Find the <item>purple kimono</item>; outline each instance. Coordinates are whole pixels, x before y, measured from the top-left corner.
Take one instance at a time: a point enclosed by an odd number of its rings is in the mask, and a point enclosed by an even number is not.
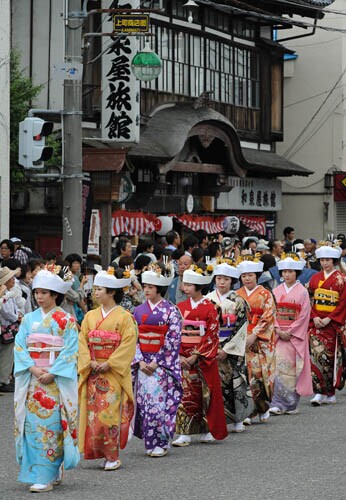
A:
[[[134,373],[134,385],[136,397],[136,409],[134,433],[137,437],[144,439],[146,449],[151,450],[158,446],[162,448],[168,448],[170,439],[174,436],[177,409],[182,395],[181,374],[181,368],[179,354],[181,338],[182,318],[178,308],[164,299],[152,310],[148,301],[134,309],[134,316],[141,331],[141,324],[150,332],[145,335],[150,339],[161,338],[162,342],[145,340],[146,344],[141,343],[141,334],[136,350],[136,355],[133,363]],[[151,377],[143,373],[139,368],[139,361],[143,361],[148,364],[153,361],[159,366]],[[161,330],[168,330],[163,334],[153,333]],[[154,353],[148,346],[152,341]]]

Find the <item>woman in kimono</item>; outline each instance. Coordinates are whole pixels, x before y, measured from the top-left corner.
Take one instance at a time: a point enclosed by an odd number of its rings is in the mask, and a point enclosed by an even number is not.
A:
[[[152,265],[150,269],[142,273],[142,283],[146,299],[145,303],[136,307],[134,315],[139,327],[139,336],[136,356],[133,364],[136,399],[136,411],[134,435],[143,439],[147,455],[151,457],[162,457],[166,455],[175,431],[176,415],[182,392],[181,381],[181,368],[179,354],[182,322],[181,315],[177,307],[164,299],[163,297],[174,276],[173,268],[163,270],[157,265]]]
[[[118,305],[122,299],[123,293],[122,289],[130,285],[131,279],[127,277],[118,279],[114,276],[114,267],[108,270],[98,272],[94,281],[94,294],[99,307],[87,313],[82,323],[79,338],[79,357],[78,361],[80,418],[79,423],[79,447],[86,460],[105,458],[103,469],[109,472],[118,469],[121,464],[119,457],[119,448],[124,449],[127,443],[130,424],[134,411],[134,407],[131,374],[131,365],[135,352],[137,333],[137,328],[132,315],[127,311]]]
[[[195,265],[183,273],[184,291],[189,298],[178,305],[183,317],[182,343],[180,352],[183,380],[183,397],[178,409],[176,433],[180,435],[172,444],[176,446],[188,446],[191,442],[191,434],[201,434],[200,441],[206,443],[224,439],[227,435],[227,430],[217,358],[219,343],[219,323],[218,312],[214,304],[202,296],[202,289],[211,282],[212,276]]]
[[[244,432],[243,420],[251,415],[253,411],[253,400],[248,385],[245,355],[248,322],[247,317],[249,307],[246,301],[232,290],[233,283],[239,279],[239,272],[230,260],[225,260],[216,265],[214,273],[216,289],[205,297],[219,306],[222,313],[222,325],[219,331],[219,348],[217,357],[222,387],[223,398],[227,422],[231,425],[231,432]]]
[[[269,418],[269,404],[272,398],[275,373],[275,333],[274,329],[275,317],[275,304],[273,296],[271,292],[262,286],[257,284],[258,279],[263,270],[263,262],[257,261],[253,256],[243,256],[238,266],[243,287],[238,290],[237,294],[247,301],[250,307],[249,322],[247,331],[246,350],[246,358],[250,388],[253,396],[255,407],[252,417],[255,417],[258,413],[260,422],[265,423]],[[252,423],[249,419],[244,423]]]
[[[313,298],[310,320],[309,329],[311,364],[314,391],[315,395],[311,401],[312,405],[317,406],[323,404],[332,404],[336,403],[335,389],[341,390],[344,385],[344,381],[342,353],[342,347],[346,318],[346,284],[345,275],[339,271],[336,267],[340,260],[341,254],[341,248],[324,245],[316,250],[316,256],[321,266],[322,270],[311,277],[309,285],[309,290]]]
[[[52,490],[54,485],[59,484],[62,478],[62,463],[66,470],[75,467],[79,461],[79,455],[77,439],[77,366],[78,332],[74,318],[57,306],[72,283],[63,281],[57,274],[61,268],[53,266],[46,270],[39,271],[35,277],[32,286],[39,309],[25,315],[15,340],[14,358],[15,362],[15,432],[17,461],[20,465],[19,481],[32,484],[30,492],[44,492]]]
[[[283,254],[277,265],[284,282],[273,290],[277,305],[275,326],[276,340],[276,372],[274,384],[274,393],[270,408],[270,413],[278,415],[283,414],[293,414],[298,413],[297,407],[301,396],[308,396],[312,394],[312,380],[311,376],[308,333],[308,327],[310,315],[310,303],[308,291],[297,280],[305,265],[305,261],[295,254]]]

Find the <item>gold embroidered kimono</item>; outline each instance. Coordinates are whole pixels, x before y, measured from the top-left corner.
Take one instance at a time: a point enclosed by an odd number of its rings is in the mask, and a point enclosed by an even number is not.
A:
[[[248,330],[248,335],[255,333],[257,337],[255,343],[246,350],[246,360],[247,364],[249,381],[257,413],[265,413],[269,408],[269,403],[272,398],[275,373],[275,333],[274,329],[275,315],[276,310],[273,296],[270,291],[259,285],[248,295],[244,286],[236,292],[247,301],[250,307]]]
[[[135,355],[137,336],[137,326],[132,315],[122,307],[118,306],[104,318],[100,307],[87,313],[82,323],[79,338],[79,351],[78,372],[80,376],[79,383],[80,424],[79,429],[79,448],[84,454],[85,459],[105,458],[110,461],[116,461],[119,456],[119,446],[122,450],[126,446],[130,424],[134,412],[134,408],[131,373],[131,363]],[[92,360],[102,363],[108,361],[111,368],[107,373],[94,373],[89,366]]]

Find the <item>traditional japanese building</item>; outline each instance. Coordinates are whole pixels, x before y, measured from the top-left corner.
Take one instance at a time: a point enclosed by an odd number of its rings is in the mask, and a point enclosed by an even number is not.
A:
[[[140,95],[139,142],[126,144],[126,118],[132,101],[125,92],[126,80],[119,64],[111,82],[102,77],[102,37],[85,38],[84,54],[83,101],[85,169],[91,172],[94,196],[93,206],[113,200],[114,209],[139,210],[153,214],[238,215],[251,227],[260,227],[264,234],[274,228],[277,213],[281,208],[281,178],[310,175],[313,171],[276,153],[276,143],[283,140],[283,67],[285,54],[294,54],[293,50],[274,40],[273,30],[288,33],[298,19],[308,27],[323,18],[323,7],[331,3],[326,1],[232,0],[215,1],[197,0],[199,7],[190,15],[183,6],[183,0],[141,2],[142,7],[160,10],[150,14],[151,45],[162,61],[162,70],[158,78],[150,82],[142,82]],[[59,37],[63,29],[63,0],[53,2],[13,0],[13,44],[19,47],[23,55],[23,62],[35,82],[45,83],[36,107],[62,107],[62,86],[52,76],[52,67],[62,58],[62,45]],[[46,185],[35,189],[41,193],[34,199],[12,207],[14,232],[24,235],[25,229],[21,213],[32,214],[32,221],[57,214],[59,210],[59,187]],[[102,115],[105,111],[103,96],[111,83],[113,87],[112,105],[119,111],[117,126],[113,130],[113,143],[102,132]],[[92,33],[102,30],[102,18],[99,14],[87,18],[84,31]],[[134,185],[135,193],[119,206],[119,196],[124,180]],[[132,3],[120,0],[107,2],[111,8],[130,8]],[[124,39],[114,39],[113,50],[118,50],[119,57]],[[95,0],[87,2],[87,9],[100,8],[101,2]],[[60,229],[55,216],[55,232]],[[39,200],[42,208],[37,215]],[[39,230],[44,233],[44,221]],[[39,23],[42,18],[50,22]]]

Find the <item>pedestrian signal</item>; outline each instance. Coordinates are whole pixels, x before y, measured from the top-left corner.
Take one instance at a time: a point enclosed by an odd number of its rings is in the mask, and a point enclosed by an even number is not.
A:
[[[53,148],[45,146],[45,137],[49,136],[53,131],[53,122],[49,122],[37,117],[28,117],[23,121],[19,123],[19,146],[18,163],[26,169],[40,169],[44,168],[44,162],[50,159],[53,153]]]

